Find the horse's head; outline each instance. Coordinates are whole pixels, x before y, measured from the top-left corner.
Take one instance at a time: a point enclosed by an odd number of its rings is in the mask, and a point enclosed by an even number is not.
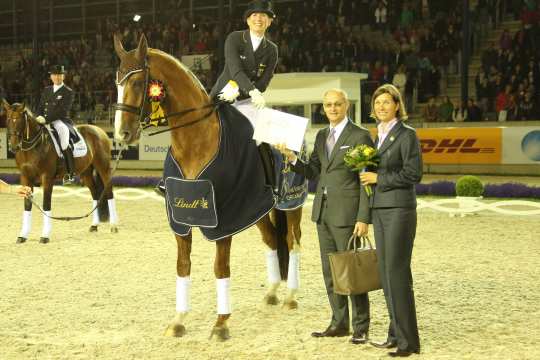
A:
[[[155,124],[166,122],[171,128],[175,125],[193,122],[198,118],[206,118],[205,114],[212,105],[204,87],[191,71],[177,59],[157,49],[148,48],[146,37],[142,34],[137,49],[129,51],[125,50],[118,35],[114,35],[114,42],[115,51],[121,61],[117,73],[116,82],[118,93],[118,101],[115,114],[115,137],[118,141],[130,144],[135,142],[139,139],[142,129]],[[155,103],[159,103],[160,107],[154,107]]]
[[[15,103],[11,105],[3,98],[2,104],[6,112],[6,123],[8,139],[8,146],[11,152],[15,152],[21,149],[24,139],[30,137],[31,127],[29,112],[24,103]]]
[[[128,52],[124,48],[118,35],[114,34],[114,45],[116,53],[121,61],[116,76],[116,81],[118,97],[115,115],[115,138],[119,141],[129,144],[135,142],[139,139],[141,130],[140,123],[143,119],[145,110],[147,108],[146,99],[146,88],[148,84],[149,74],[149,69],[147,65],[147,57],[148,47],[146,37],[142,34],[137,48]]]

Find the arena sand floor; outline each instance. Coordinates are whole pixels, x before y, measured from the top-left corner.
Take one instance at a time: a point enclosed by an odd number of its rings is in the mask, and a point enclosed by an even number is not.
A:
[[[216,301],[213,265],[215,246],[203,239],[198,231],[194,232],[192,260],[192,311],[187,319],[187,335],[182,338],[167,338],[162,334],[175,312],[175,286],[176,244],[167,224],[163,203],[154,199],[118,200],[117,205],[120,218],[119,234],[110,234],[108,225],[102,225],[97,233],[88,233],[89,221],[63,222],[54,221],[50,244],[38,244],[42,218],[34,209],[32,234],[27,243],[15,245],[21,219],[22,201],[10,195],[0,195],[0,359],[348,359],[386,359],[386,352],[369,346],[348,344],[348,338],[316,339],[310,336],[311,331],[324,329],[329,321],[329,310],[321,274],[318,243],[314,225],[309,220],[310,205],[306,206],[303,220],[300,307],[293,311],[261,304],[265,289],[264,246],[256,229],[251,228],[234,238],[231,257],[233,313],[229,324],[232,338],[223,344],[208,339],[215,317]],[[540,336],[540,287],[540,220],[540,216],[510,216],[487,212],[461,218],[428,210],[421,210],[413,256],[413,268],[422,353],[414,359],[540,359],[538,343]],[[381,290],[370,294],[372,319],[370,334],[372,339],[385,339],[387,316]],[[53,210],[56,215],[77,215],[90,207],[89,201],[73,197],[53,199]],[[286,290],[283,283],[279,293],[281,300]]]

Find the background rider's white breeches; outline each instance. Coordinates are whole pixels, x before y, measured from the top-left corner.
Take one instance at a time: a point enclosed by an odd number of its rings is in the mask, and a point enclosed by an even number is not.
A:
[[[61,149],[62,151],[66,150],[69,144],[69,128],[60,120],[56,120],[51,123],[52,125],[56,130],[59,136]]]

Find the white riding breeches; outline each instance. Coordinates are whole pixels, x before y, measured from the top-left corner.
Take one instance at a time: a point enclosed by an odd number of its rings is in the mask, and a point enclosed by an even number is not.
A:
[[[251,98],[247,98],[249,99],[246,99],[234,102],[232,105],[237,109],[249,120],[253,127],[254,128],[255,128],[257,120],[258,109],[254,106],[251,100]]]
[[[56,120],[51,123],[57,132],[59,136],[61,149],[62,151],[66,150],[69,144],[69,129],[66,124],[60,120]]]
[[[258,109],[254,106],[251,100],[251,98],[247,98],[249,99],[246,99],[234,102],[232,105],[233,106],[241,112],[250,122],[254,129],[255,129],[257,122]],[[256,145],[260,145],[261,141],[256,141]]]

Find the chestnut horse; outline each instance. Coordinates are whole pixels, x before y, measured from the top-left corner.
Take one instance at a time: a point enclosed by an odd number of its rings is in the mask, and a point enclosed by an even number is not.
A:
[[[147,94],[149,82],[160,81],[166,88],[167,97],[161,103],[165,116],[170,115],[167,119],[171,137],[171,153],[186,179],[195,179],[215,156],[218,150],[221,124],[217,115],[212,109],[212,102],[204,88],[192,72],[177,59],[159,50],[148,48],[146,37],[142,34],[137,48],[128,52],[124,48],[117,35],[114,39],[115,50],[120,60],[117,76],[118,98],[117,110],[115,114],[115,137],[119,141],[129,144],[139,141],[143,125],[151,109]],[[296,294],[299,282],[299,258],[301,207],[294,210],[273,214],[274,224],[267,213],[256,224],[262,235],[263,242],[269,247],[266,258],[269,288],[265,296],[265,303],[274,305],[278,303],[276,292],[282,278],[287,278],[287,293],[283,303],[284,308],[293,309],[297,307]],[[228,320],[231,314],[229,297],[230,275],[230,255],[232,236],[228,236],[216,241],[216,252],[214,266],[217,294],[217,319],[211,331],[211,337],[215,335],[221,341],[229,338]],[[190,284],[192,236],[190,231],[187,235],[175,234],[177,243],[177,253],[176,314],[172,322],[165,331],[165,335],[179,337],[185,334],[184,320],[190,306],[189,291]],[[288,257],[286,265],[277,258],[281,256]],[[277,251],[281,243],[285,251]],[[282,223],[277,225],[277,219],[281,219]],[[286,230],[280,233],[279,228]]]
[[[20,173],[20,183],[32,188],[40,182],[43,192],[43,225],[40,243],[49,243],[52,228],[51,201],[53,188],[55,180],[62,179],[65,170],[63,159],[59,158],[48,132],[44,127],[36,121],[33,113],[23,104],[15,103],[11,105],[3,99],[3,103],[7,116],[7,123],[8,145],[11,151],[15,153],[15,160]],[[75,173],[79,175],[83,184],[89,188],[93,201],[92,209],[98,207],[93,213],[91,232],[97,231],[100,221],[110,221],[111,232],[117,232],[117,218],[112,190],[110,161],[111,157],[111,145],[107,134],[100,128],[90,125],[79,125],[77,129],[86,142],[87,151],[84,156],[75,158]],[[32,202],[25,198],[22,228],[16,243],[23,243],[27,240],[31,227],[31,216]],[[102,201],[98,204],[100,197]]]

